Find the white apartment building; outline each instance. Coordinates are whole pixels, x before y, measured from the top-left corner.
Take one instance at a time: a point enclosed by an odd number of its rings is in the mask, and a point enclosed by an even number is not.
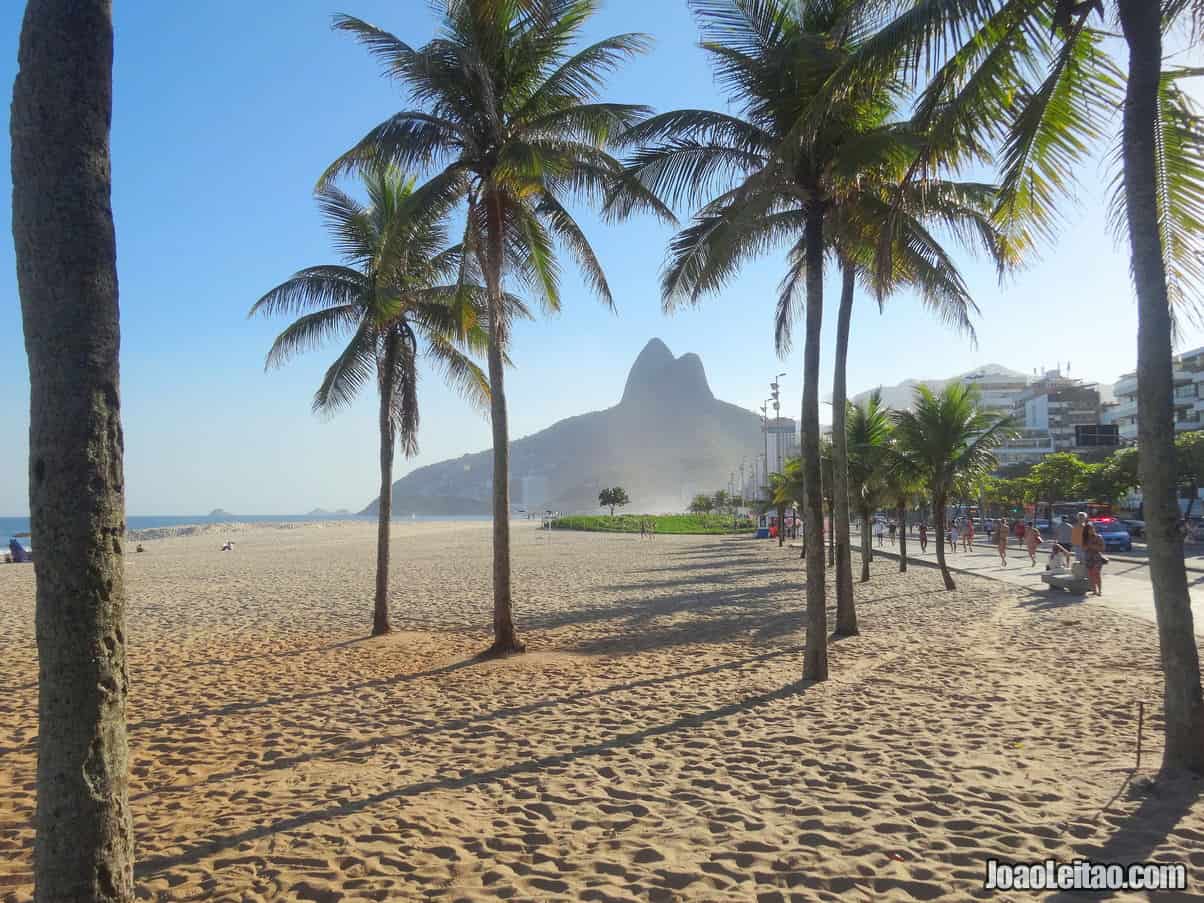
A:
[[[1174,356],[1174,420],[1176,433],[1204,428],[1204,387],[1204,348],[1199,348]],[[1123,375],[1114,385],[1115,404],[1107,407],[1105,411],[1106,420],[1117,425],[1122,442],[1135,442],[1137,438],[1137,376],[1134,372]]]
[[[875,390],[879,392],[884,406],[896,410],[908,410],[913,407],[915,386],[924,385],[936,393],[951,383],[956,382],[977,387],[982,408],[993,413],[1012,414],[1017,401],[1033,380],[1027,375],[996,364],[990,364],[948,379],[932,380],[906,380],[895,386],[881,387],[856,394],[851,399],[854,404],[863,404]]]

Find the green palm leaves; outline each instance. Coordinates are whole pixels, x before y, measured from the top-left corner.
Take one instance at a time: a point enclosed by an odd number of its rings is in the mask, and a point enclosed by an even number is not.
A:
[[[476,284],[456,282],[463,264],[460,248],[447,247],[446,208],[429,204],[425,193],[415,190],[414,181],[392,169],[382,168],[367,172],[363,184],[370,203],[365,206],[334,186],[322,186],[315,195],[335,245],[346,263],[306,267],[262,296],[251,308],[250,315],[292,315],[298,318],[277,337],[267,355],[266,368],[279,367],[300,353],[317,349],[337,337],[348,341],[327,371],[312,400],[315,412],[330,414],[350,405],[372,379],[396,388],[391,417],[405,454],[417,452],[417,358],[421,352],[447,378],[447,382],[479,406],[487,403],[489,390],[484,374],[468,355],[483,349],[487,336],[481,324],[482,291]]]
[[[938,394],[922,384],[915,389],[914,410],[897,412],[894,416],[894,434],[902,454],[923,470],[933,491],[946,494],[952,489],[954,479],[960,476],[976,477],[986,475],[998,465],[993,451],[1011,436],[1011,420],[991,415],[978,408],[976,391],[971,387],[952,382]]]
[[[561,272],[555,251],[557,243],[570,255],[595,293],[609,306],[614,301],[596,253],[567,207],[568,199],[598,201],[613,191],[621,166],[604,148],[648,112],[643,106],[598,101],[606,76],[651,44],[645,35],[614,35],[571,53],[572,47],[597,4],[592,0],[529,0],[525,2],[462,2],[443,0],[441,34],[421,48],[412,48],[386,31],[351,16],[336,16],[335,27],[351,34],[380,61],[386,75],[399,81],[417,107],[398,113],[376,126],[328,169],[323,179],[378,161],[435,171],[432,181],[466,203],[469,213],[465,245],[479,254],[482,271],[494,262],[503,274],[554,311],[559,305]],[[491,229],[500,233],[501,253],[496,263],[485,238]],[[655,208],[656,200],[643,195],[644,203]]]
[[[646,107],[600,100],[606,76],[650,44],[643,34],[615,35],[574,50],[598,0],[436,0],[442,30],[421,48],[412,48],[388,32],[351,16],[337,16],[334,27],[353,35],[407,91],[412,106],[377,125],[326,170],[323,185],[341,172],[387,163],[431,172],[429,196],[436,202],[459,202],[464,212],[462,262],[478,271],[484,284],[493,442],[494,653],[522,651],[511,617],[508,433],[503,364],[513,308],[506,285],[536,298],[547,311],[560,308],[561,267],[558,251],[567,252],[602,303],[613,306],[613,297],[599,258],[569,208],[570,201],[613,202],[616,211],[636,205],[670,217],[666,207],[641,185],[626,178],[618,161],[609,152],[620,136],[648,114]]]

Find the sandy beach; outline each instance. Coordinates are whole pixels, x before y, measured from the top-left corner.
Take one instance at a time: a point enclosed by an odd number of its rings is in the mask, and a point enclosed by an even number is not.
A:
[[[795,551],[744,538],[547,533],[520,521],[514,531],[515,616],[532,652],[509,660],[478,662],[490,627],[489,524],[447,522],[393,527],[393,636],[369,640],[375,526],[359,523],[237,533],[234,553],[218,552],[222,537],[211,533],[147,541],[145,554],[127,556],[131,685],[130,737],[139,896],[156,900],[921,900],[1001,897],[981,889],[988,860],[1176,861],[1188,865],[1189,893],[1204,894],[1204,811],[1199,782],[1165,783],[1150,794],[1125,786],[1134,764],[1138,701],[1147,704],[1142,774],[1153,774],[1160,758],[1161,689],[1154,625],[1102,608],[967,576],[948,594],[930,567],[899,575],[895,561],[878,560],[871,583],[856,587],[863,635],[833,643],[831,681],[802,686],[802,567]],[[0,571],[0,901],[30,901],[37,692],[32,568],[13,564]]]

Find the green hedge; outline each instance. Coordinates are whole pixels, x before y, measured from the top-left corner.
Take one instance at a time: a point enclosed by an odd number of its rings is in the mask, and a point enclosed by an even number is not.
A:
[[[641,521],[654,520],[657,534],[715,534],[748,533],[755,531],[755,525],[749,520],[741,520],[734,530],[732,518],[727,515],[709,514],[655,515],[622,514],[614,516],[570,516],[557,519],[552,522],[553,529],[562,529],[602,532],[639,533]]]

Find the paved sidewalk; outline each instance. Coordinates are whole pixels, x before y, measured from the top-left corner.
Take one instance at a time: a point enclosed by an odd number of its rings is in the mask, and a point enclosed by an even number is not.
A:
[[[1109,554],[1110,564],[1103,569],[1102,596],[1076,595],[1059,590],[1051,591],[1040,579],[1048,559],[1048,549],[1037,552],[1037,566],[1033,567],[1026,552],[1015,546],[1009,546],[1007,568],[1002,566],[995,548],[976,542],[975,552],[949,552],[946,545],[946,562],[950,570],[1002,581],[1030,591],[1034,608],[1053,608],[1085,603],[1104,606],[1151,622],[1155,621],[1152,586],[1149,579],[1148,568],[1144,561],[1121,560]],[[927,554],[920,554],[918,540],[909,535],[907,546],[909,563],[936,566],[934,542],[929,541]],[[1189,570],[1188,579],[1196,600],[1204,591],[1204,574]],[[887,542],[881,547],[875,546],[873,553],[898,560],[898,546],[893,547]],[[1193,603],[1196,635],[1204,637],[1204,613]],[[854,572],[855,576],[859,565],[860,547],[854,543]]]

